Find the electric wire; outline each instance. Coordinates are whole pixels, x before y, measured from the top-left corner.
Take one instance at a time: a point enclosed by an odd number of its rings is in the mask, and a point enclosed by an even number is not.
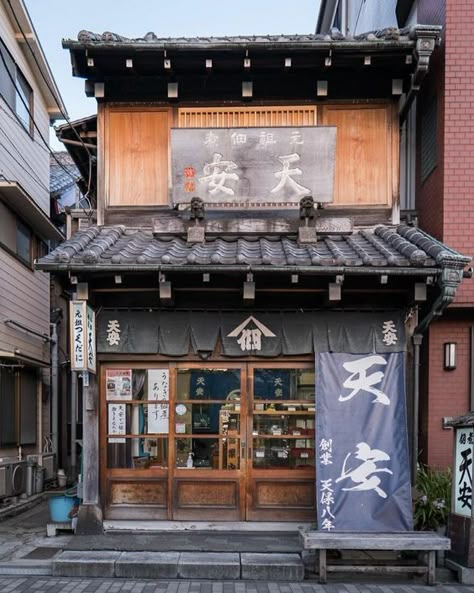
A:
[[[16,116],[13,116],[11,112],[6,109],[0,104],[0,111],[7,117],[17,126],[21,128],[24,132],[25,131],[25,127],[24,126]],[[33,142],[37,145],[38,148],[45,152],[49,152],[48,149],[35,138],[32,138]]]
[[[6,71],[9,77],[16,92],[27,112],[31,121],[39,136],[47,148],[49,152],[57,163],[71,178],[75,180],[74,176],[68,171],[58,159],[53,151],[50,147],[48,141],[44,137],[35,120],[29,106],[24,99],[20,91],[12,74],[9,69],[2,51],[0,51],[0,56]]]
[[[17,25],[28,48],[46,85],[53,97],[61,114],[71,128],[88,155],[89,159],[93,158],[93,156],[89,151],[83,140],[77,130],[72,126],[71,122],[56,97],[56,93],[52,88],[39,63],[35,53],[32,48],[28,39],[11,4],[10,0],[7,0],[7,2]]]
[[[7,155],[8,154],[15,162],[32,180],[36,182],[39,187],[44,190],[49,194],[50,190],[43,182],[26,168],[12,153],[0,139],[0,145]],[[17,152],[26,163],[28,161],[22,156],[2,129],[0,127],[0,132],[8,139],[17,151]],[[8,182],[12,180],[8,180],[5,176]]]
[[[353,36],[354,35],[356,34],[358,24],[362,9],[365,4],[366,0],[362,0],[360,5],[354,28]],[[8,1],[9,3],[9,0]]]

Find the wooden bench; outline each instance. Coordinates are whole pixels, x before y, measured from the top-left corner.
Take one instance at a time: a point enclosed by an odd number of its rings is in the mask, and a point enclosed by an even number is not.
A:
[[[327,583],[327,572],[354,572],[358,571],[367,573],[392,574],[405,572],[421,574],[425,574],[427,584],[431,585],[435,584],[436,568],[436,551],[450,549],[451,545],[450,539],[432,532],[416,532],[384,533],[369,532],[363,533],[351,532],[327,532],[312,530],[300,530],[305,550],[319,550],[319,583]],[[327,549],[334,550],[407,551],[427,552],[427,562],[421,565],[369,565],[341,564],[328,566],[327,559]]]

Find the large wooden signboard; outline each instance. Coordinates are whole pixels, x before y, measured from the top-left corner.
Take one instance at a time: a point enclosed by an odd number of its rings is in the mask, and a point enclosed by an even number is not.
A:
[[[333,196],[335,149],[336,144],[336,127],[297,127],[185,129],[171,129],[172,170],[172,190],[173,204],[188,203],[196,195],[209,204],[278,205],[296,205],[303,196],[312,196],[316,202],[332,202]]]

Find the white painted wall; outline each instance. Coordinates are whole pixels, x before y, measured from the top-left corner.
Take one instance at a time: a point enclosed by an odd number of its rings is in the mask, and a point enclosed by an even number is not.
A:
[[[32,330],[49,335],[50,298],[49,285],[49,274],[31,270],[0,247],[0,350],[5,350],[9,352],[19,349],[22,354],[47,362],[49,361],[49,344],[6,325],[4,319],[12,319],[25,325]]]
[[[49,133],[49,118],[44,99],[37,85],[32,71],[26,60],[23,50],[16,40],[13,28],[2,3],[0,3],[0,37],[9,50],[17,64],[33,90],[34,102],[34,118],[40,134],[36,128],[32,138],[19,121],[4,100],[0,96],[0,174],[9,180],[19,182],[22,186],[45,213],[49,214],[49,153],[39,134],[48,142]]]

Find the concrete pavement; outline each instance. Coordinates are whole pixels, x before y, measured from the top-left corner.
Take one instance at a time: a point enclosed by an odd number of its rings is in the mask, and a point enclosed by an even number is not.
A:
[[[433,587],[418,585],[396,584],[365,584],[356,582],[347,584],[333,583],[325,585],[309,582],[300,583],[282,582],[263,582],[241,581],[236,582],[214,581],[155,580],[101,579],[86,579],[39,577],[0,577],[0,593],[7,593],[190,593],[474,593],[474,587],[459,585],[440,585]]]

